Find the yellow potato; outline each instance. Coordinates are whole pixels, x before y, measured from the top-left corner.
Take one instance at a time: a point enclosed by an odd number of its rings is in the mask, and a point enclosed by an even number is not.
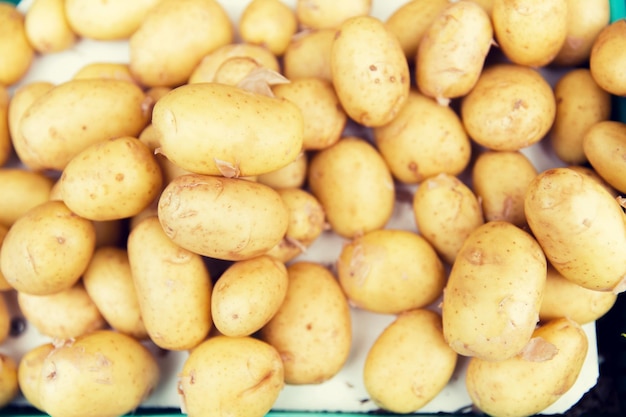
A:
[[[167,86],[174,87],[185,83],[204,56],[222,46],[232,42],[234,35],[233,26],[223,6],[215,0],[161,0],[146,13],[138,28],[130,37],[130,68],[135,78],[143,85],[151,87],[158,86]]]
[[[295,188],[279,189],[277,191],[289,212],[289,222],[285,237],[293,241],[296,241],[305,246],[309,245],[317,239],[325,229],[325,213],[323,207],[317,198],[311,193],[303,189]]]
[[[35,327],[40,333],[51,338],[68,339],[77,337],[105,327],[106,323],[96,305],[86,291],[82,283],[78,282],[71,288],[47,295],[32,295],[18,291],[17,299],[20,310],[31,325]]]
[[[142,318],[137,293],[134,283],[127,251],[125,249],[109,246],[104,246],[96,249],[82,279],[85,289],[87,293],[106,321],[114,329],[138,339],[145,339],[149,337]]]
[[[384,229],[369,232],[353,239],[343,247],[336,263],[337,275],[341,286],[352,305],[365,310],[385,314],[397,314],[410,310],[428,306],[441,296],[446,279],[443,265],[432,246],[423,237],[411,231],[398,229]]]
[[[261,255],[278,243],[283,238],[288,226],[288,212],[278,193],[265,185],[240,179],[227,178],[190,174],[177,177],[164,189],[158,204],[159,219],[167,236],[180,246],[201,255],[226,260],[242,260]]]
[[[444,338],[458,354],[492,361],[501,361],[517,355],[529,341],[536,326],[546,280],[546,259],[539,245],[531,235],[507,221],[488,222],[474,230],[466,239],[452,267],[443,296],[442,313]]]
[[[593,124],[585,133],[582,140],[584,154],[595,171],[610,185],[622,194],[626,194],[626,126],[623,122],[617,121],[605,120]]]
[[[44,361],[48,355],[54,348],[53,343],[47,343],[30,348],[24,354],[18,364],[17,375],[19,388],[21,393],[31,406],[43,411],[39,399],[39,387],[40,377]]]
[[[61,194],[64,202],[74,213],[91,220],[101,221],[121,219],[136,215],[149,205],[160,193],[163,181],[160,168],[150,149],[135,137],[123,136],[90,145],[71,159],[66,166],[60,178]]]
[[[493,416],[512,417],[522,417],[537,414],[553,403],[566,393],[576,381],[582,367],[588,348],[588,340],[582,328],[572,320],[561,318],[549,322],[538,328],[533,334],[531,342],[520,354],[504,361],[491,361],[472,358],[469,362],[465,382],[470,397],[477,408],[483,412]]]
[[[47,201],[31,209],[15,222],[5,237],[0,254],[0,265],[2,273],[9,284],[18,291],[34,295],[49,295],[70,288],[78,281],[88,265],[95,247],[95,230],[91,222],[74,214],[65,204],[59,201]]]
[[[315,29],[338,28],[343,22],[352,17],[369,15],[372,5],[372,0],[344,0],[340,2],[332,0],[297,0],[295,12],[300,25],[305,28]]]
[[[0,407],[4,407],[17,398],[19,394],[18,371],[18,365],[14,359],[6,354],[0,352]]]
[[[416,84],[420,92],[436,99],[438,103],[445,105],[449,104],[450,99],[461,97],[469,93],[476,83],[481,73],[493,41],[493,30],[490,17],[481,6],[471,1],[464,0],[453,3],[439,14],[430,25],[420,40],[415,61]]]
[[[473,90],[465,96],[461,104],[461,118],[469,136],[480,145],[493,150],[519,150],[536,143],[544,137],[552,125],[556,110],[555,98],[551,87],[538,71],[525,66],[505,63],[490,66],[483,71]]]
[[[0,85],[10,86],[20,81],[30,68],[35,52],[26,35],[24,20],[24,16],[13,4],[4,2],[0,4],[0,54],[3,58],[0,62]]]
[[[492,17],[496,41],[504,54],[514,63],[527,66],[536,67],[544,66],[550,63],[560,51],[566,40],[568,32],[568,0],[494,0],[493,4]]]
[[[392,176],[386,164],[376,149],[363,139],[355,137],[344,137],[334,145],[319,152],[312,159],[309,166],[308,180],[311,191],[323,206],[329,223],[332,229],[341,236],[349,238],[366,232],[384,227],[392,216],[395,198],[395,192]]]
[[[216,71],[213,82],[221,84],[226,84],[236,86],[243,80],[245,80],[253,71],[257,71],[262,68],[257,61],[250,57],[232,57],[223,62]]]
[[[602,0],[594,2],[593,7],[589,7],[589,2],[586,0],[567,0],[567,36],[565,42],[552,62],[554,64],[564,66],[577,66],[583,64],[588,61],[593,43],[602,29],[609,24],[610,18],[610,0]]]
[[[232,337],[249,336],[263,327],[274,315],[280,307],[286,295],[288,279],[285,265],[280,261],[266,255],[236,262],[226,269],[216,282],[211,298],[211,312],[214,324],[221,334]]]
[[[252,0],[245,6],[239,18],[238,27],[239,32],[243,41],[248,43],[261,45],[267,48],[276,56],[282,56],[289,43],[291,38],[297,31],[298,23],[294,11],[288,6],[279,0]]]
[[[365,388],[374,402],[383,409],[397,413],[409,413],[419,410],[438,395],[446,386],[451,379],[457,362],[457,354],[448,346],[443,337],[441,325],[441,317],[436,313],[428,310],[420,309],[405,312],[399,315],[377,338],[367,354],[363,370],[363,377]]]
[[[13,287],[9,284],[0,270],[0,292],[9,291],[13,289]],[[8,227],[4,226],[5,225],[0,225],[0,252],[6,235],[8,231]]]
[[[405,103],[410,89],[410,77],[408,64],[398,40],[385,26],[380,20],[369,16],[359,16],[348,19],[340,26],[331,49],[331,65],[332,81],[339,99],[348,116],[356,122],[369,127],[381,126],[393,120]]]
[[[32,208],[44,202],[48,201],[54,182],[51,178],[42,173],[19,168],[4,168],[0,170],[0,195],[2,195],[0,202],[0,224],[9,227],[19,218]]]
[[[314,77],[328,81],[332,81],[332,77],[330,61],[332,45],[335,37],[336,30],[331,28],[309,31],[303,31],[295,35],[285,51],[283,57],[283,73],[288,79],[293,80],[300,78]]]
[[[303,138],[303,115],[296,105],[287,100],[252,93],[233,86],[214,83],[197,83],[179,87],[160,99],[154,106],[152,123],[161,139],[159,151],[178,166],[195,173],[233,177],[258,175],[276,170],[293,161],[301,151]],[[276,125],[282,126],[278,131]]]
[[[131,73],[128,64],[107,62],[93,62],[83,66],[74,74],[73,79],[111,79],[131,82],[136,84],[136,82]]]
[[[475,161],[472,170],[472,189],[480,202],[485,221],[501,220],[510,222],[523,228],[526,224],[524,209],[524,200],[526,191],[530,183],[538,173],[532,162],[522,153],[518,151],[487,151],[480,154]]]
[[[0,167],[6,164],[9,160],[11,156],[13,148],[10,132],[9,119],[9,110],[11,98],[7,89],[1,86],[0,87]]]
[[[22,143],[21,147],[16,146],[17,153],[23,163],[33,169],[51,169],[62,170],[72,157],[92,144],[116,137],[138,135],[148,122],[151,114],[151,103],[145,99],[143,91],[131,82],[106,79],[85,79],[67,81],[56,86],[35,100],[25,112],[19,121]],[[21,148],[25,150],[24,154],[20,155]]]
[[[610,185],[592,168],[586,166],[576,165],[570,165],[566,167],[577,172],[584,176],[588,177],[595,181],[599,184],[615,198],[617,198],[619,194],[614,188]]]
[[[373,129],[375,143],[380,153],[387,163],[395,178],[404,183],[412,184],[421,182],[425,179],[443,173],[454,175],[460,174],[469,164],[471,155],[471,142],[457,113],[450,108],[438,104],[432,99],[416,91],[411,91],[406,103],[394,120],[383,126]]]
[[[445,262],[449,264],[453,263],[464,241],[471,232],[484,223],[483,215],[480,203],[472,190],[457,177],[447,174],[441,174],[426,179],[415,192],[413,197],[412,206],[415,222],[420,233],[433,247]]]
[[[589,59],[589,67],[592,75],[597,84],[603,89],[611,94],[621,96],[626,94],[626,77],[622,70],[626,62],[621,52],[625,46],[626,20],[619,19],[614,22],[604,27],[596,37],[593,43]]]
[[[10,332],[11,326],[11,316],[7,302],[4,294],[0,294],[0,345],[8,338]]]
[[[135,226],[129,235],[127,248],[132,278],[138,297],[140,312],[146,329],[151,340],[163,349],[178,350],[186,350],[194,348],[206,338],[212,326],[211,313],[211,300],[212,284],[210,274],[201,257],[179,246],[168,238],[159,224],[159,219],[155,217],[148,217]]]
[[[617,201],[597,181],[568,168],[553,168],[540,173],[529,186],[525,199],[525,212],[530,229],[540,244],[548,260],[563,276],[577,284],[593,290],[621,292],[625,289],[626,259],[622,254],[626,251],[626,224],[624,212]]]
[[[57,347],[44,359],[39,384],[39,400],[43,410],[52,417],[84,417],[89,416],[114,417],[126,414],[136,409],[142,401],[148,397],[159,381],[159,368],[155,359],[148,349],[133,338],[114,331],[100,330],[67,342]]]
[[[215,416],[233,416],[262,417],[266,415],[274,404],[284,385],[283,376],[283,363],[276,349],[260,340],[250,337],[229,337],[220,335],[209,339],[193,350],[186,360],[178,377],[178,384],[181,401],[181,410],[190,417]]]
[[[278,189],[293,188],[299,188],[303,186],[306,180],[308,165],[308,157],[305,152],[301,152],[296,158],[296,159],[285,166],[274,171],[257,176],[257,182],[264,184],[278,190]]]
[[[44,54],[58,52],[65,50],[72,46],[77,41],[77,36],[74,32],[67,19],[65,6],[68,2],[64,0],[35,0],[26,12],[24,24],[26,35],[33,48],[38,52]]]
[[[328,269],[316,263],[302,261],[291,264],[287,269],[289,280],[286,298],[278,311],[266,326],[261,329],[260,338],[276,348],[284,362],[284,379],[286,384],[298,385],[305,384],[319,384],[331,378],[339,372],[347,360],[352,345],[351,318],[348,303],[336,279]]]

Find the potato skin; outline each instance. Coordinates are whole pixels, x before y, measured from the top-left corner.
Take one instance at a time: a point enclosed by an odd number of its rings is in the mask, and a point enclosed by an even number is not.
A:
[[[624,49],[626,26],[626,20],[620,19],[604,27],[596,37],[591,50],[589,60],[589,68],[594,79],[600,87],[611,94],[621,96],[626,95],[626,78],[621,69],[626,64],[623,56],[618,52]]]
[[[51,343],[46,343],[31,348],[24,353],[18,364],[17,375],[19,388],[21,393],[28,402],[31,405],[39,410],[43,411],[39,399],[39,387],[40,377],[44,361],[50,352],[56,347]]]
[[[602,178],[611,186],[621,193],[626,193],[626,124],[618,121],[605,120],[596,123],[589,128],[585,133],[582,140],[582,145],[584,153],[591,165],[601,178]]]
[[[0,169],[0,194],[3,198],[0,202],[0,224],[9,227],[19,218],[32,208],[49,200],[49,197],[54,183],[51,178],[42,173],[20,168],[7,168]]]
[[[344,22],[350,18],[357,16],[364,16],[370,13],[372,5],[372,0],[346,0],[339,3],[332,0],[311,0],[313,1],[297,0],[295,12],[299,23],[302,27],[310,29],[316,29],[337,28]]]
[[[20,392],[19,390],[18,375],[18,363],[10,356],[0,352],[0,407],[4,407],[17,398]]]
[[[67,1],[61,0],[36,0],[27,11],[25,15],[24,26],[27,38],[34,49],[38,52],[43,54],[63,51],[73,45],[76,41],[77,37],[67,20],[65,6]]]
[[[12,4],[3,2],[0,6],[0,56],[4,57],[0,64],[0,85],[10,86],[21,80],[30,68],[34,58],[35,52],[26,35],[24,20],[24,15]]]
[[[334,39],[336,30],[330,28],[326,29],[321,29],[308,32],[303,32],[292,38],[283,56],[283,73],[288,79],[293,80],[298,78],[315,77],[330,82],[332,81],[332,74],[330,62],[332,46]]]
[[[8,90],[4,87],[0,86],[0,167],[4,166],[9,160],[13,151],[13,147],[10,133],[9,116],[8,118],[10,102],[11,99]]]
[[[238,30],[243,41],[248,43],[261,45],[267,48],[276,56],[282,56],[292,37],[296,32],[298,28],[298,23],[295,13],[290,7],[278,0],[252,0],[243,10],[239,20]]]

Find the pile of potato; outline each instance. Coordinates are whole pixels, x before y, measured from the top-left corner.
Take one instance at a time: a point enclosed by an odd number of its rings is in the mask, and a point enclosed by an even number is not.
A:
[[[215,0],[158,0],[91,2],[80,0],[35,0],[24,15],[9,3],[0,3],[0,237],[0,286],[0,337],[7,340],[11,320],[5,297],[15,294],[21,314],[50,341],[19,358],[1,355],[0,404],[8,404],[20,393],[35,407],[52,416],[118,416],[134,410],[153,392],[161,376],[157,359],[145,345],[189,353],[177,379],[182,411],[192,416],[265,416],[286,384],[321,384],[341,371],[353,347],[350,308],[397,316],[372,345],[363,368],[364,385],[376,406],[400,414],[420,410],[447,386],[461,356],[469,359],[466,388],[476,408],[491,416],[528,416],[542,411],[569,390],[577,378],[589,346],[581,326],[606,314],[626,285],[626,131],[622,121],[611,120],[613,96],[626,95],[626,21],[609,22],[610,1],[560,0],[416,0],[401,2],[385,22],[371,16],[372,0],[299,0],[290,5],[277,0],[252,0],[236,20]],[[129,63],[91,62],[63,83],[21,82],[39,55],[65,51],[81,39],[129,42]],[[338,235],[345,242],[333,265],[299,259],[322,235]],[[409,189],[414,221],[403,228],[387,227],[401,196],[400,189]],[[524,150],[539,144],[562,160],[562,166],[538,171]],[[561,74],[555,86],[545,76],[546,70]]]

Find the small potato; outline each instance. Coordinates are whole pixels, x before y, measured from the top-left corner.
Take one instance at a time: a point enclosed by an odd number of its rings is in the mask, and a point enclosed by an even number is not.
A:
[[[299,188],[303,186],[306,180],[308,167],[308,157],[305,152],[301,152],[296,158],[296,159],[285,166],[274,171],[257,176],[257,182],[267,185],[274,189]]]
[[[322,205],[312,193],[303,189],[295,188],[277,190],[289,213],[289,222],[285,237],[290,240],[299,242],[302,245],[307,246],[314,242],[321,234],[325,228],[325,213]]]
[[[493,0],[492,19],[496,41],[502,51],[513,63],[526,66],[537,67],[545,66],[552,61],[562,48],[566,40],[568,32],[568,0]]]
[[[9,115],[10,98],[8,90],[0,85],[0,167],[4,166],[9,160],[11,156],[13,148],[11,139],[9,123]]]
[[[582,143],[585,156],[598,174],[610,185],[622,194],[626,194],[626,124],[618,121],[613,121],[608,120],[595,123],[586,131],[583,137]]]
[[[472,231],[484,223],[483,215],[480,204],[476,196],[469,187],[456,177],[448,174],[439,174],[424,181],[416,191],[413,197],[412,207],[416,224],[420,233],[433,247],[445,262],[449,264],[453,263],[464,241]]]
[[[582,325],[596,320],[603,316],[612,308],[617,299],[617,295],[611,292],[590,290],[580,286],[565,278],[550,265],[548,266],[546,286],[543,299],[539,315],[541,321],[545,322],[562,317],[566,317]]]
[[[339,99],[348,116],[356,122],[368,127],[382,126],[393,120],[406,102],[410,88],[410,77],[408,64],[398,40],[385,26],[380,20],[369,16],[359,16],[348,19],[339,28],[331,49],[331,65],[332,81]]]
[[[471,1],[464,0],[453,3],[439,14],[433,21],[420,40],[415,61],[416,84],[420,92],[436,99],[441,105],[448,105],[451,99],[465,96],[475,85],[482,71],[488,53],[493,42],[493,30],[490,17],[481,6]]]
[[[150,149],[135,137],[123,136],[93,144],[83,150],[70,160],[63,171],[60,180],[61,194],[64,202],[74,213],[91,220],[102,221],[122,219],[136,215],[151,203],[160,193],[163,181],[160,168]]]
[[[223,335],[232,337],[249,336],[259,330],[271,319],[281,306],[286,295],[288,281],[286,268],[283,263],[267,255],[236,262],[226,269],[216,282],[211,298],[211,312],[215,326]]]
[[[419,410],[440,393],[451,379],[457,362],[457,354],[445,342],[442,332],[441,317],[436,313],[428,310],[420,309],[405,312],[399,315],[377,338],[367,354],[363,371],[364,385],[372,400],[383,409],[396,413],[409,413]]]
[[[160,99],[154,106],[152,123],[161,139],[159,151],[171,161],[182,168],[195,173],[211,175],[223,175],[229,177],[252,176],[274,171],[292,162],[302,150],[304,119],[299,108],[288,100],[252,93],[233,86],[214,83],[197,83],[179,87]],[[282,129],[276,130],[278,124]]]
[[[580,325],[566,318],[560,318],[549,322],[538,328],[533,334],[530,342],[519,355],[503,361],[490,361],[473,357],[469,362],[465,382],[470,397],[477,408],[488,415],[507,417],[523,417],[537,414],[556,401],[568,391],[578,378],[588,349],[587,337]]]
[[[372,4],[372,0],[346,0],[339,2],[331,0],[297,0],[295,13],[300,25],[305,28],[315,29],[338,28],[344,21],[356,16],[365,16],[370,14]]]
[[[17,371],[19,388],[21,393],[28,402],[31,405],[39,410],[43,411],[39,399],[39,386],[43,364],[45,359],[48,355],[56,347],[51,343],[46,343],[31,348],[23,355],[19,362]]]
[[[232,57],[223,62],[216,71],[213,82],[221,84],[236,86],[253,72],[262,68],[257,61],[249,57]]]
[[[161,0],[147,12],[136,31],[130,36],[130,69],[136,79],[144,86],[167,86],[174,87],[185,83],[204,56],[224,45],[231,43],[234,37],[233,26],[223,6],[215,0]]]
[[[43,54],[59,52],[67,49],[73,45],[76,41],[77,37],[67,20],[65,6],[68,1],[62,0],[35,0],[26,12],[24,22],[26,35],[33,48],[38,52]]]
[[[443,296],[442,313],[444,337],[451,347],[461,355],[480,358],[489,361],[501,361],[517,355],[529,341],[536,326],[545,285],[547,263],[540,246],[531,235],[508,222],[499,221],[486,223],[474,230],[465,240],[452,267]]]
[[[99,62],[95,62],[84,65],[74,74],[73,79],[111,79],[131,82],[136,84],[136,82],[131,73],[128,64],[121,63]]]
[[[31,209],[15,222],[5,237],[0,254],[0,265],[2,273],[9,284],[18,291],[33,295],[49,295],[70,288],[78,281],[88,265],[95,247],[95,230],[92,222],[74,214],[62,201],[47,201]]]
[[[26,35],[24,15],[18,10],[14,4],[2,2],[0,5],[0,56],[4,57],[0,63],[0,85],[10,86],[20,81],[30,68],[35,52]]]
[[[353,306],[366,310],[384,314],[397,314],[410,310],[428,306],[441,296],[446,277],[442,263],[431,245],[422,237],[416,233],[405,230],[384,229],[369,232],[353,239],[343,247],[336,264],[339,283]]]
[[[400,110],[395,119],[386,125],[374,129],[374,140],[380,153],[387,163],[394,177],[404,183],[410,184],[421,183],[424,179],[443,173],[454,175],[460,174],[469,164],[471,155],[471,143],[459,116],[450,108],[438,104],[432,99],[412,90],[404,107]]]
[[[85,289],[87,293],[106,321],[114,329],[138,339],[148,339],[148,334],[142,318],[136,289],[134,283],[127,251],[118,247],[105,246],[96,249],[82,279]]]
[[[319,384],[331,378],[339,372],[347,360],[351,347],[352,338],[351,319],[348,303],[336,279],[328,269],[318,264],[309,262],[298,262],[290,265],[287,269],[289,279],[286,296],[280,308],[267,325],[260,330],[260,338],[277,349],[284,363],[284,379],[286,384],[298,385],[307,384]]]
[[[48,201],[54,182],[51,178],[41,173],[19,168],[4,168],[0,170],[0,194],[2,198],[0,201],[0,224],[9,227],[29,210],[42,203]]]
[[[224,260],[240,260],[247,259],[263,254],[277,244],[283,238],[288,226],[288,212],[279,194],[271,188],[261,184],[241,179],[227,178],[189,174],[174,179],[164,190],[159,200],[158,207],[159,219],[167,236],[180,246],[201,255]]]
[[[218,335],[209,339],[192,351],[186,360],[178,377],[178,384],[181,401],[181,410],[190,417],[217,416],[232,416],[263,417],[268,413],[274,404],[284,385],[283,377],[284,371],[283,363],[276,349],[260,340],[250,337],[230,337]]]
[[[298,26],[296,16],[289,6],[278,0],[251,0],[242,11],[239,21],[238,27],[242,40],[248,43],[261,45],[267,48],[276,56],[282,56],[289,43],[292,36],[296,33]]]
[[[288,46],[283,56],[283,72],[287,79],[293,80],[300,78],[314,77],[328,81],[332,81],[332,75],[330,61],[332,45],[335,37],[336,29],[321,29],[312,31],[304,31],[295,35]]]
[[[0,294],[0,345],[8,338],[10,332],[11,324],[11,316],[7,302],[4,294]]]
[[[395,191],[392,176],[383,159],[376,149],[363,139],[355,137],[344,137],[334,145],[319,152],[312,159],[309,166],[308,180],[311,191],[323,206],[329,223],[332,229],[341,236],[350,238],[363,233],[384,227],[392,216],[395,199]]]
[[[626,95],[626,76],[622,70],[626,62],[624,56],[620,51],[623,51],[626,43],[626,20],[619,19],[614,22],[604,27],[594,40],[590,54],[589,61],[589,67],[592,75],[597,84],[603,89],[611,94],[621,96]]]
[[[0,407],[4,407],[6,406],[18,397],[19,393],[18,372],[18,365],[14,359],[6,354],[0,352]]]
[[[158,218],[153,216],[145,219],[135,226],[129,235],[127,248],[132,277],[138,298],[141,315],[150,339],[160,348],[172,350],[186,350],[194,348],[206,338],[212,326],[211,313],[211,300],[212,284],[210,274],[201,257],[179,246],[167,237],[160,225]]]
[[[28,321],[42,334],[51,338],[68,339],[77,337],[105,327],[106,323],[100,312],[81,282],[68,289],[48,295],[32,295],[17,291],[17,299],[20,310]]]
[[[554,120],[556,109],[555,97],[551,87],[538,71],[525,66],[505,63],[492,65],[484,70],[473,90],[461,102],[461,118],[469,136],[480,145],[493,150],[512,151],[522,149],[538,142],[547,134]]]
[[[568,168],[553,168],[540,173],[530,184],[525,199],[525,211],[529,227],[541,246],[549,262],[565,277],[575,283],[589,289],[600,291],[611,291],[618,293],[626,289],[626,259],[623,255],[626,250],[626,224],[623,210],[613,196],[595,180]]]
[[[524,211],[524,198],[529,185],[538,173],[530,160],[522,153],[518,151],[487,151],[480,154],[474,163],[472,170],[472,187],[476,196],[480,200],[485,221],[493,221],[498,220],[507,221],[519,227],[525,227],[526,219]]]
[[[148,397],[159,381],[159,368],[155,359],[148,349],[130,336],[110,330],[100,330],[67,342],[53,349],[44,360],[39,383],[39,399],[42,409],[52,417],[116,417],[133,411]]]

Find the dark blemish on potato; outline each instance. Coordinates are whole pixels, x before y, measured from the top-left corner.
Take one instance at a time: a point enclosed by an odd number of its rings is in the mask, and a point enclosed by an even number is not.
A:
[[[392,83],[394,83],[396,80],[395,76],[390,76],[389,81]]]
[[[10,322],[9,335],[12,337],[18,337],[26,331],[27,327],[27,321],[22,317],[19,316],[11,318]]]
[[[86,125],[82,125],[81,128],[84,132],[85,131],[87,130],[87,126]]]
[[[372,63],[369,67],[369,70],[372,71],[377,71],[377,67],[373,64]]]
[[[119,182],[123,181],[124,179],[124,174],[122,173],[117,173],[115,177],[115,180]]]
[[[62,244],[64,244],[66,240],[65,239],[65,238],[61,236],[57,236],[56,239],[57,243]]]
[[[311,329],[312,331],[312,323],[307,323],[306,326],[306,330],[310,331]]]
[[[235,313],[231,315],[232,319],[236,320],[239,319],[239,315],[236,313]]]
[[[341,30],[337,30],[334,35],[334,39],[336,40],[340,37],[342,33],[341,34]]]

